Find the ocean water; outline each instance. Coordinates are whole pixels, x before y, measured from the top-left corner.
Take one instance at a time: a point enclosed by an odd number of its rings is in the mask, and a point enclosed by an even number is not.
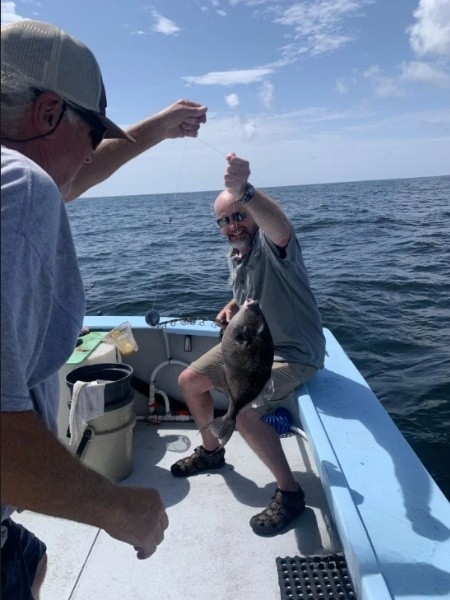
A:
[[[322,314],[324,325],[332,331],[445,494],[450,498],[450,177],[440,177],[265,188],[282,206],[293,224],[301,244],[312,287]],[[67,205],[86,289],[88,314],[143,315],[152,307],[165,316],[194,316],[212,319],[231,297],[227,281],[227,245],[213,219],[212,206],[217,191],[80,199]]]

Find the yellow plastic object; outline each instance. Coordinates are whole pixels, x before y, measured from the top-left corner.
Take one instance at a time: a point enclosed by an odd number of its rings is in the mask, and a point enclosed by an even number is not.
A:
[[[128,355],[138,350],[138,346],[135,340],[131,329],[131,325],[129,321],[127,321],[114,328],[104,337],[103,342],[117,347],[123,356]]]

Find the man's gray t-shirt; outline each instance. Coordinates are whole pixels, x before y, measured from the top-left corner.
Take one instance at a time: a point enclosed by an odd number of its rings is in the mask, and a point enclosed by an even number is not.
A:
[[[48,428],[55,433],[59,396],[58,370],[66,362],[73,350],[82,325],[85,309],[84,291],[64,202],[53,180],[36,164],[18,152],[2,147],[1,187],[1,412],[10,412],[35,410]],[[13,509],[2,505],[2,521]]]
[[[267,237],[262,230],[257,230],[251,250],[240,260],[232,249],[229,258],[230,277],[229,282],[233,288],[233,295],[240,307],[248,297],[258,300],[271,332],[275,348],[275,357],[286,361],[309,365],[319,369],[324,366],[325,344],[320,313],[311,289],[299,242],[291,224],[291,238],[285,250],[277,248]]]

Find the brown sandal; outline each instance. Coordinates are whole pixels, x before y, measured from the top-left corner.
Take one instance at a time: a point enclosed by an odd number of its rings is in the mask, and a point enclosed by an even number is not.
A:
[[[210,452],[204,449],[203,446],[198,446],[195,450],[193,454],[178,461],[171,466],[171,472],[174,476],[181,477],[186,477],[202,471],[216,469],[223,467],[225,463],[224,455],[225,451],[223,448],[217,451]]]
[[[285,530],[286,528],[296,516],[303,512],[305,508],[304,494],[300,486],[298,492],[286,492],[277,488],[270,504],[265,510],[251,518],[250,524],[255,533],[259,535],[268,536],[277,534]]]

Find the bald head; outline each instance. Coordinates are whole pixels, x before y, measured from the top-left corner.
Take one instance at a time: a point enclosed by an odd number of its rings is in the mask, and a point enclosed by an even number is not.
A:
[[[213,207],[216,216],[220,216],[220,213],[231,213],[236,209],[236,205],[242,206],[236,200],[232,194],[226,189],[219,193],[215,200]]]

